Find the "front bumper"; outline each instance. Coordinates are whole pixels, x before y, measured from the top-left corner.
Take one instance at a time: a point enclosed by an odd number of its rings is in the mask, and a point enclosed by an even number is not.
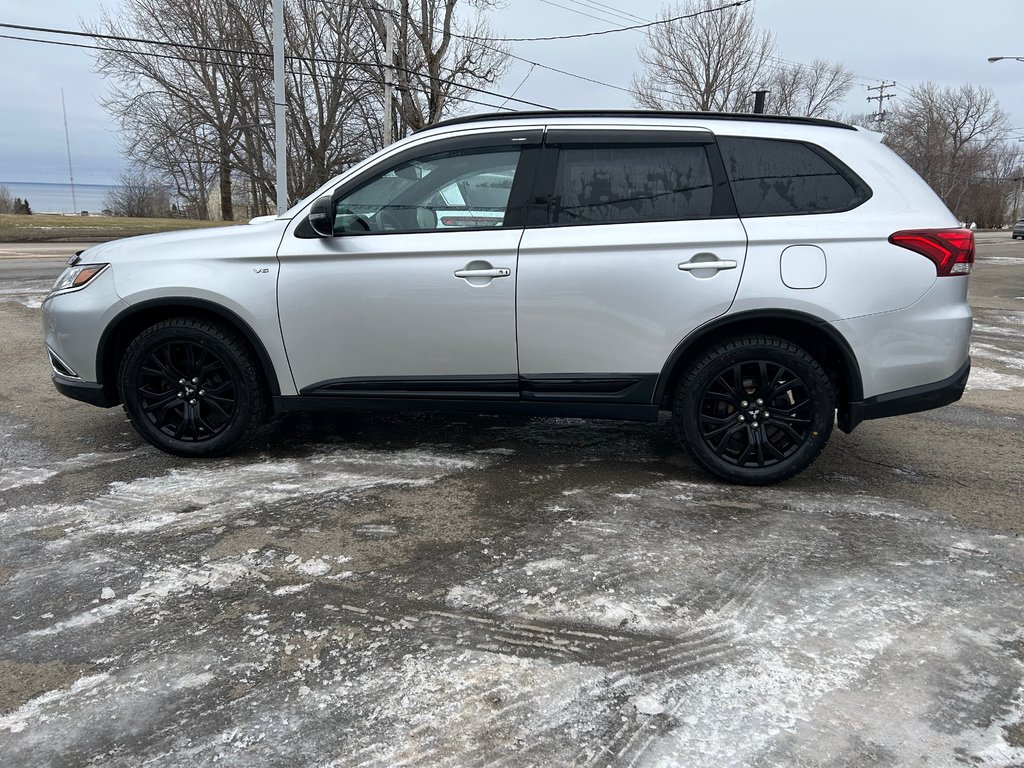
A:
[[[116,405],[119,401],[115,393],[100,384],[63,377],[57,374],[52,374],[52,380],[55,388],[62,394],[70,398],[101,407],[108,408]]]
[[[944,380],[924,385],[877,395],[861,401],[849,403],[847,407],[840,410],[838,421],[840,429],[848,434],[862,421],[918,412],[937,408],[958,401],[964,392],[971,368],[971,362],[969,357],[957,372]]]

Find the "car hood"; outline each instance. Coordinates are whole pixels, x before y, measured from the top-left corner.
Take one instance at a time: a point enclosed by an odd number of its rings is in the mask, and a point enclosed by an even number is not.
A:
[[[159,258],[200,259],[243,250],[254,256],[275,255],[282,236],[291,220],[273,218],[235,226],[202,228],[128,237],[96,245],[81,251],[79,263],[109,263],[114,264]]]

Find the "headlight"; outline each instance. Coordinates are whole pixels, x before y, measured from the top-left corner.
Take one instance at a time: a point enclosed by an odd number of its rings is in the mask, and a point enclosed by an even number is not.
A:
[[[90,264],[88,265],[79,265],[67,268],[58,278],[51,289],[51,293],[63,291],[77,290],[84,287],[107,267],[107,264]]]

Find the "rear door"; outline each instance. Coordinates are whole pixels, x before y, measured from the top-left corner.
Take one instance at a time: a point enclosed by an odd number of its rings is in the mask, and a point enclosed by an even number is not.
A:
[[[699,130],[552,129],[548,130],[535,196],[519,252],[517,294],[517,326],[521,390],[524,399],[637,403],[650,402],[660,371],[677,344],[694,329],[726,312],[734,299],[744,264],[747,236],[738,218],[713,135]]]

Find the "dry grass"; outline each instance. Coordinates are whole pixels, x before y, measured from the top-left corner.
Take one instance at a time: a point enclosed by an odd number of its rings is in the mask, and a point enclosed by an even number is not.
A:
[[[86,217],[51,215],[22,215],[0,214],[0,243],[31,242],[101,242],[130,236],[185,229],[237,224],[242,222],[203,222],[178,219],[163,219],[108,217]]]

